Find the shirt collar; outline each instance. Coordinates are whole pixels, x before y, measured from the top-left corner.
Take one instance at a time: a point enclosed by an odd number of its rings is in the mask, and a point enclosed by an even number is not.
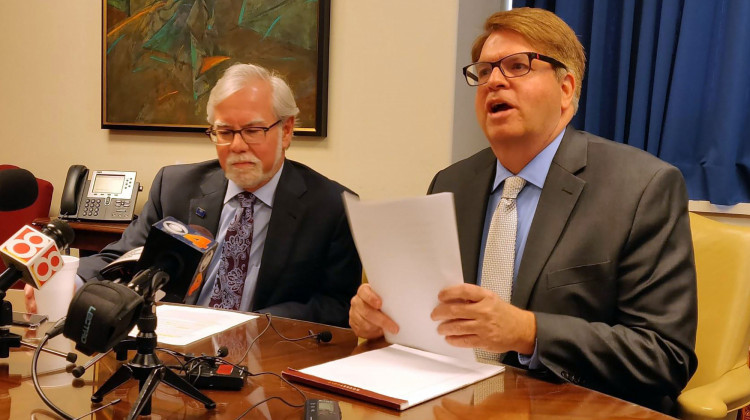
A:
[[[558,149],[566,129],[562,129],[564,130],[548,145],[529,162],[516,176],[523,178],[526,182],[534,185],[540,189],[542,189],[552,161]],[[504,180],[514,174],[505,168],[498,160],[496,163],[496,174],[492,190],[494,192]]]
[[[273,202],[276,190],[278,186],[279,180],[284,167],[285,162],[282,162],[282,165],[276,173],[267,183],[252,193],[254,194],[258,199],[269,207],[273,209]],[[231,180],[228,180],[228,185],[224,200],[224,205],[238,194],[244,190]]]

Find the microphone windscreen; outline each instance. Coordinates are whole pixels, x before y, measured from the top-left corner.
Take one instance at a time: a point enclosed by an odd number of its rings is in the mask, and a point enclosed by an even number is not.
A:
[[[220,358],[226,357],[229,353],[228,347],[226,346],[220,346],[217,352],[217,357],[222,357]]]
[[[75,233],[74,231],[67,222],[60,219],[53,219],[43,228],[42,233],[48,236],[54,240],[59,249],[63,249],[72,244],[75,238]]]
[[[169,274],[170,280],[162,289],[166,295],[161,301],[194,304],[197,300],[205,278],[208,267],[218,244],[191,227],[172,217],[167,217],[153,224],[150,230],[138,263],[138,269],[156,267],[161,269]]]
[[[24,169],[8,169],[0,171],[0,211],[13,211],[25,208],[31,206],[36,200],[38,196],[38,186],[36,178],[32,173]]]
[[[327,343],[331,341],[332,339],[332,334],[330,331],[326,330],[327,331],[323,331],[318,334],[318,340],[321,342]]]

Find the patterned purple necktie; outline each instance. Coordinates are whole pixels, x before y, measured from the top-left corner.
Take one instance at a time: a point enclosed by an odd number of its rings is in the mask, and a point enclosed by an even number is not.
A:
[[[237,211],[227,230],[222,247],[222,252],[216,281],[215,281],[209,306],[218,308],[239,310],[245,282],[249,268],[249,259],[252,241],[254,218],[253,206],[258,199],[251,193],[244,191],[237,195],[241,208]]]

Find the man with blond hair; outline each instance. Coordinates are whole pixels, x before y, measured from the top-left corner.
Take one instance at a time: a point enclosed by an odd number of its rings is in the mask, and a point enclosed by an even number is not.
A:
[[[428,191],[454,193],[464,284],[441,290],[432,318],[440,323],[437,330],[452,345],[474,348],[478,359],[547,371],[560,378],[668,413],[698,364],[694,351],[697,318],[696,283],[684,181],[678,169],[640,150],[581,132],[568,125],[576,112],[585,65],[584,51],[574,32],[559,18],[545,10],[522,8],[493,14],[472,48],[472,63],[463,69],[468,84],[476,87],[475,111],[490,147],[437,173]],[[383,301],[365,284],[351,301],[350,324],[358,336],[377,338],[385,331],[398,332],[398,326],[380,310]]]
[[[152,184],[148,200],[138,218],[128,227],[119,241],[109,245],[96,255],[81,259],[78,273],[85,281],[98,277],[100,269],[125,252],[144,244],[151,225],[167,216],[208,229],[219,243],[198,301],[200,305],[245,311],[268,312],[274,315],[347,327],[349,302],[361,281],[361,267],[344,211],[341,194],[346,188],[300,163],[285,158],[285,153],[291,143],[298,109],[291,90],[285,81],[262,67],[250,64],[237,64],[228,68],[211,92],[207,106],[209,128],[207,135],[216,148],[218,159],[192,164],[168,166],[161,169]]]

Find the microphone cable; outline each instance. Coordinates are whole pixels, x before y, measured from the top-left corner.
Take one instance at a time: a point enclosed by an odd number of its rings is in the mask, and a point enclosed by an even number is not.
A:
[[[49,331],[42,339],[38,346],[35,350],[32,359],[32,366],[31,368],[32,380],[35,390],[44,403],[59,416],[66,420],[74,420],[75,418],[58,407],[50,400],[47,397],[44,393],[39,383],[38,376],[38,360],[42,350],[50,338]],[[52,328],[53,329],[60,324],[59,320]]]
[[[252,340],[242,357],[237,363],[238,364],[242,363],[249,353],[256,341],[265,334],[268,329],[270,328],[280,337],[286,341],[293,342],[311,338],[316,338],[319,343],[321,342],[326,343],[330,342],[332,338],[332,334],[330,331],[326,330],[316,334],[312,330],[308,330],[309,335],[297,338],[289,338],[280,333],[272,323],[272,316],[269,312],[262,315],[267,319],[267,323],[263,330]]]
[[[32,359],[31,374],[34,387],[37,393],[44,403],[54,412],[65,420],[78,420],[89,415],[120,402],[120,399],[116,399],[111,402],[85,414],[79,417],[74,417],[55,405],[45,394],[39,382],[38,373],[38,360],[43,348],[51,337],[58,335],[61,332],[64,325],[65,317],[63,317],[54,324],[44,336],[34,352]]]

